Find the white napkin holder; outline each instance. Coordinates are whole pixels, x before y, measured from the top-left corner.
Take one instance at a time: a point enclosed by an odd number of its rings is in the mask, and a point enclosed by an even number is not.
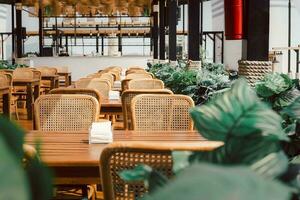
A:
[[[97,143],[101,144],[112,143],[113,141],[112,126],[111,121],[103,121],[99,122],[94,122],[90,128],[89,131],[89,144],[97,144]]]
[[[119,100],[120,98],[120,92],[118,91],[109,91],[109,99],[112,100]]]

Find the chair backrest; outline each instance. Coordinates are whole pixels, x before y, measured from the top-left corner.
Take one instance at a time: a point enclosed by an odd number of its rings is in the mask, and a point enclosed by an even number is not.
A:
[[[131,104],[132,122],[132,126],[134,130],[145,131],[176,131],[193,130],[193,122],[190,116],[189,111],[194,105],[194,101],[189,96],[183,95],[174,95],[147,94],[143,95],[139,95],[133,98]]]
[[[12,86],[12,78],[11,74],[5,73],[0,73],[0,88],[3,87],[8,87]]]
[[[128,89],[128,83],[133,79],[123,79],[121,82],[121,87],[122,93]]]
[[[124,120],[124,128],[127,129],[132,129],[131,122],[130,124],[132,116],[131,115],[131,101],[135,96],[143,94],[165,94],[169,95],[174,93],[170,90],[166,89],[161,89],[159,90],[127,90],[123,92],[121,96],[123,113],[124,117],[123,122]]]
[[[13,73],[13,79],[32,79],[36,78],[33,76],[35,76],[34,74],[34,70],[29,68],[16,68]]]
[[[99,112],[99,104],[97,100],[93,97],[88,95],[67,95],[53,94],[51,95],[43,95],[38,98],[34,104],[35,122],[37,130],[48,131],[56,131],[60,132],[75,131],[87,131],[93,122],[97,121]]]
[[[68,67],[66,66],[62,66],[58,67],[54,67],[56,68],[58,73],[68,73],[69,71]]]
[[[105,79],[109,80],[110,84],[113,85],[115,80],[114,75],[110,73],[103,73],[103,75],[102,73],[100,77],[101,79]]]
[[[46,67],[38,67],[36,70],[41,72],[41,76],[43,76],[56,75],[58,70],[56,69],[58,68]]]
[[[127,200],[133,200],[141,198],[148,192],[143,181],[127,182],[120,178],[119,173],[123,171],[132,169],[141,164],[145,164],[151,167],[155,170],[163,174],[168,178],[172,178],[174,175],[172,170],[173,166],[173,162],[172,151],[201,151],[201,149],[192,149],[186,145],[171,144],[169,145],[161,145],[158,143],[134,143],[128,142],[124,143],[120,142],[116,142],[107,146],[101,153],[100,162],[100,170],[102,187],[104,194],[104,199],[114,200],[118,199]]]
[[[153,78],[151,74],[145,73],[134,73],[126,75],[126,79],[142,79]]]
[[[135,79],[130,81],[129,81],[128,85],[128,89],[164,89],[164,82],[158,79]]]
[[[98,101],[101,106],[101,95],[99,91],[95,89],[87,88],[57,88],[50,91],[49,94],[76,94],[81,95],[79,94],[85,95],[89,95],[95,97]]]
[[[75,82],[75,88],[88,88],[95,89],[99,91],[103,98],[109,98],[109,92],[111,89],[111,85],[109,81],[98,78],[82,78]]]
[[[148,72],[144,69],[138,68],[140,69],[137,68],[135,69],[130,69],[126,70],[125,75],[131,74],[132,73],[146,73]]]

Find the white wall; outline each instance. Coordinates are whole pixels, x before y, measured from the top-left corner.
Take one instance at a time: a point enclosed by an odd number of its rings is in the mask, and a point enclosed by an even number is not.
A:
[[[270,41],[269,48],[271,51],[273,47],[288,47],[288,0],[271,0],[270,15]],[[294,47],[300,45],[300,28],[299,24],[300,18],[300,0],[292,0],[292,39],[291,43]],[[285,49],[282,56],[282,63],[278,64],[281,66],[282,72],[287,73],[288,71],[288,54]],[[291,60],[291,68],[293,72],[295,72],[296,60],[295,54],[292,50],[291,55],[292,55]]]
[[[6,19],[7,15],[5,6],[2,6],[0,3],[0,32],[6,32]],[[5,41],[4,44],[4,49],[1,49],[2,44],[0,39],[0,59],[2,59],[2,51],[4,51],[4,57],[6,56],[5,53],[6,55],[5,50]],[[4,40],[5,38],[7,36],[4,36]]]

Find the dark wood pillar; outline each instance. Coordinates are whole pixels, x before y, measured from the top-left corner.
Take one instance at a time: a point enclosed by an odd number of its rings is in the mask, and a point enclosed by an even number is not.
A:
[[[96,39],[96,52],[98,55],[99,51],[99,25],[96,25],[96,32],[97,30]]]
[[[188,0],[188,56],[189,60],[195,61],[199,61],[200,59],[200,45],[199,47],[200,41],[200,4],[199,0]]]
[[[19,0],[16,4],[16,32],[15,32],[17,37],[16,38],[16,56],[17,58],[21,58],[23,54],[23,42],[22,25],[22,5],[20,1]]]
[[[247,60],[259,60],[263,61],[268,60],[269,46],[269,24],[270,4],[270,0],[247,0],[246,3],[247,11],[246,9],[247,16],[246,21],[247,19],[247,25],[246,29],[247,31]]]
[[[121,26],[119,23],[118,28],[118,33],[119,31],[118,38],[118,52],[120,52],[122,56],[122,37]]]
[[[152,30],[153,46],[153,57],[154,59],[158,59],[158,0],[153,0],[152,10],[153,24]]]
[[[177,0],[168,0],[168,16],[169,34],[169,60],[172,61],[176,61],[176,37],[177,15]]]
[[[11,24],[12,40],[12,64],[15,64],[15,14],[14,3],[12,3],[11,8]]]
[[[39,8],[38,12],[39,22],[39,48],[40,56],[43,56],[44,55],[43,50],[43,13],[42,4],[41,0],[39,0]]]
[[[165,60],[165,0],[159,0],[159,35],[160,47],[159,56],[160,60]]]

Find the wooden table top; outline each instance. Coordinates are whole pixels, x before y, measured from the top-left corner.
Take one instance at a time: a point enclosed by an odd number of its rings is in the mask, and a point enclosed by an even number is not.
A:
[[[59,133],[51,132],[31,131],[25,135],[25,141],[27,144],[34,145],[39,142],[41,143],[41,158],[48,166],[52,167],[95,166],[99,166],[99,160],[102,150],[109,144],[88,144],[88,132],[68,133]],[[113,131],[114,142],[122,142],[140,144],[149,144],[158,145],[156,144],[165,145],[176,144],[176,146],[188,147],[192,150],[210,151],[223,145],[223,142],[209,141],[206,140],[196,132],[146,132],[124,131]]]
[[[101,101],[101,107],[120,107],[121,109],[122,105],[121,99],[116,100],[104,99]]]

